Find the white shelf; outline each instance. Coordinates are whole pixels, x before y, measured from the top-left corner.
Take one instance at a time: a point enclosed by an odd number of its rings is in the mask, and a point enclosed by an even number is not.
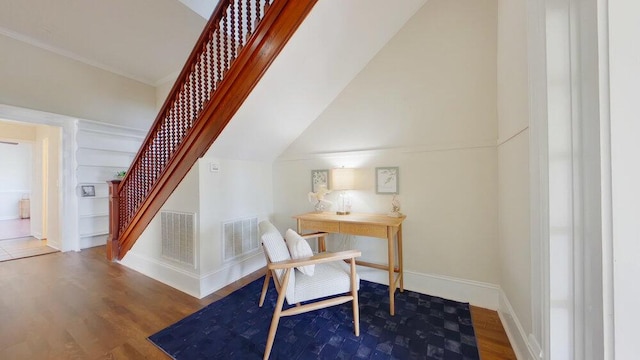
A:
[[[102,231],[100,232],[90,233],[80,234],[81,239],[82,238],[98,236],[108,235],[110,233],[107,231]]]
[[[76,157],[75,169],[78,189],[77,194],[78,198],[86,200],[78,200],[78,229],[81,239],[81,248],[89,247],[104,244],[104,240],[108,234],[109,224],[109,210],[108,181],[113,180],[116,173],[123,170],[128,170],[132,161],[139,150],[140,145],[146,137],[148,131],[81,120],[77,122],[76,132],[77,148],[75,149]],[[95,196],[81,196],[80,190],[82,185],[95,187]]]
[[[80,149],[96,151],[106,152],[121,153],[132,155],[137,155],[137,150],[136,152],[124,150],[112,149],[106,149],[94,147],[79,146],[78,149]]]
[[[125,128],[124,127],[125,131],[108,131],[95,129],[85,128],[79,128],[78,130],[82,132],[98,134],[107,136],[118,137],[124,137],[133,138],[141,141],[141,142],[145,139],[147,131],[141,130],[139,129]]]
[[[84,199],[107,199],[110,197],[105,195],[106,196],[88,196],[82,197],[84,196],[79,196],[79,198]]]
[[[126,169],[130,166],[128,165],[118,166],[106,165],[86,164],[79,164],[76,166],[81,167],[100,168],[105,168],[116,169],[123,170],[121,169]]]
[[[79,218],[88,218],[103,217],[107,217],[110,215],[107,213],[98,213],[96,214],[89,214],[79,215]]]

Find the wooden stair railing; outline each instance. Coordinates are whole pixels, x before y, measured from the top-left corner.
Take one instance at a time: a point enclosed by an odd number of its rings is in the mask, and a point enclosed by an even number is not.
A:
[[[202,157],[236,112],[269,66],[318,0],[220,0],[130,167],[122,181],[110,181],[110,231],[107,243],[107,259],[122,259],[190,169],[198,158]]]

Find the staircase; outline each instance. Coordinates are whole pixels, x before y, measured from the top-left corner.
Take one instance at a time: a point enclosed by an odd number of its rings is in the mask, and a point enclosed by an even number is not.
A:
[[[121,181],[109,181],[110,224],[107,245],[107,258],[111,260],[123,258],[196,161],[203,156],[236,112],[275,58],[318,0],[220,0],[174,85],[126,175]]]

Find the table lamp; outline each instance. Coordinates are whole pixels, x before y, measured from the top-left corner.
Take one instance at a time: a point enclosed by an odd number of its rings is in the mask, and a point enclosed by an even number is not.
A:
[[[332,190],[340,191],[338,203],[338,208],[335,214],[342,215],[346,215],[350,213],[351,208],[350,199],[347,191],[355,188],[355,169],[351,168],[337,168],[330,171]]]

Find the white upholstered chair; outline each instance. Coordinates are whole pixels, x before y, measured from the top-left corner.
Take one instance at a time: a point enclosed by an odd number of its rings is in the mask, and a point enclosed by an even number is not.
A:
[[[305,239],[292,230],[288,230],[284,239],[277,229],[269,221],[262,221],[259,225],[261,239],[267,261],[267,273],[258,306],[262,307],[271,277],[273,279],[278,296],[268,336],[263,359],[268,359],[272,348],[280,317],[294,315],[352,301],[353,309],[354,333],[359,337],[359,315],[358,302],[359,278],[356,272],[355,258],[361,256],[359,249],[330,253],[326,252],[314,255]],[[282,310],[285,298],[288,304],[297,306]],[[334,296],[328,299],[312,302],[312,300]],[[322,236],[327,234],[321,233],[311,236]]]

